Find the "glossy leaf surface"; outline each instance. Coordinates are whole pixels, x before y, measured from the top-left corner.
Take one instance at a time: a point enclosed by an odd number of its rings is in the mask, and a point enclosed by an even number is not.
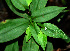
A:
[[[13,19],[6,21],[3,25],[3,22],[0,23],[0,43],[9,41],[14,39],[18,37],[24,33],[29,24],[29,20],[27,19],[20,18],[18,19]]]
[[[23,42],[22,51],[38,51],[39,47],[33,39],[32,37],[28,42],[29,43],[26,43],[26,39],[24,38]]]
[[[44,25],[47,29],[45,30],[45,28],[43,28],[41,29],[44,34],[50,37],[53,37],[53,38],[62,38],[62,39],[68,39],[67,35],[62,30],[56,27],[54,24],[52,25],[52,24],[49,23],[44,23]],[[48,24],[50,24],[50,26],[47,26]],[[52,28],[52,27],[55,27],[55,28]],[[54,26],[53,25],[54,25]],[[51,27],[50,27],[51,26]]]
[[[19,49],[18,42],[15,42],[6,46],[5,51],[19,51]]]

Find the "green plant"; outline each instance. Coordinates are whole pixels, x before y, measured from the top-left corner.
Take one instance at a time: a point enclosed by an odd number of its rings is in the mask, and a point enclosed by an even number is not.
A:
[[[49,47],[51,46],[51,51],[53,50],[53,48],[52,43],[47,41],[47,36],[55,38],[61,38],[65,40],[65,41],[69,41],[69,37],[60,29],[55,25],[50,23],[43,23],[50,20],[57,16],[60,12],[66,8],[66,7],[51,6],[45,7],[47,3],[48,0],[27,0],[29,1],[25,0],[5,0],[10,9],[16,14],[21,17],[23,18],[11,19],[5,20],[5,23],[3,20],[0,24],[0,43],[7,42],[15,39],[22,35],[25,31],[26,31],[26,32],[23,42],[22,51],[42,51],[39,49],[39,45],[41,45],[42,49],[45,51],[46,44],[47,44],[47,50],[46,51],[50,51]],[[15,42],[11,44],[6,46],[5,51],[19,51],[18,41],[16,42]],[[27,15],[29,14],[24,13],[20,13],[18,10],[26,11],[24,10],[28,9],[31,16]],[[30,4],[30,9],[29,7]]]

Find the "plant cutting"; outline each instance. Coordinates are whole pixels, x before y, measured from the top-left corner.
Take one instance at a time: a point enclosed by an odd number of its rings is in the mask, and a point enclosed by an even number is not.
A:
[[[20,36],[25,32],[26,33],[25,35],[24,33],[25,37],[23,37],[23,41],[22,44],[23,42],[22,51],[41,51],[39,47],[42,47],[43,51],[51,51],[53,50],[53,46],[51,42],[47,41],[47,36],[55,38],[61,38],[67,42],[69,42],[69,38],[70,39],[61,29],[59,29],[56,25],[49,23],[46,22],[56,17],[59,13],[63,11],[66,7],[51,6],[47,6],[46,8],[46,5],[48,0],[5,0],[10,9],[17,15],[21,18],[11,19],[4,20],[6,21],[4,22],[5,21],[0,22],[0,43],[2,43],[10,41],[15,39],[19,37]],[[5,51],[19,51],[18,40],[17,41],[6,46]],[[23,12],[24,11],[28,10],[26,9],[30,10],[28,12],[29,14]],[[19,12],[18,10],[22,11],[23,13]],[[47,50],[46,48],[47,46]],[[50,48],[51,46],[51,50]]]

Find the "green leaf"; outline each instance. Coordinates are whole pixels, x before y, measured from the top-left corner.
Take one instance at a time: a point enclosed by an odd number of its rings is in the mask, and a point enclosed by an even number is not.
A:
[[[36,31],[32,25],[29,26],[30,30],[30,31],[33,37],[38,44],[38,39],[37,35],[38,35]]]
[[[33,12],[38,9],[40,9],[46,6],[46,4],[48,0],[32,0],[32,3],[30,5],[30,11]]]
[[[29,20],[27,19],[20,18],[16,19],[12,19],[7,21],[5,21],[4,25],[2,21],[0,24],[0,43],[9,41],[14,39],[22,35],[25,31],[29,24]]]
[[[15,42],[6,46],[5,51],[19,51],[19,49],[18,42]]]
[[[26,38],[26,42],[29,42],[27,41],[31,38],[31,34],[29,26],[26,31],[26,35],[27,33]]]
[[[36,10],[38,2],[38,0],[32,0],[32,3],[30,5],[30,11],[33,12]]]
[[[45,30],[45,28],[43,28],[41,30],[46,35],[50,37],[53,37],[53,38],[62,38],[62,39],[68,39],[67,35],[61,29],[57,28],[55,25],[54,26],[51,24],[50,23],[44,23],[44,25],[47,29]],[[48,24],[50,24],[50,26],[47,26]],[[50,27],[50,26],[52,26]],[[54,28],[53,28],[54,27]]]
[[[39,23],[37,23],[39,26],[44,27],[43,24]]]
[[[19,0],[21,3],[22,4],[25,6],[29,6],[32,1],[33,0]]]
[[[70,41],[70,37],[67,38],[69,39],[64,39],[68,44]]]
[[[47,47],[46,51],[53,51],[53,46],[51,42],[47,42]]]
[[[39,16],[42,16],[52,13],[65,9],[67,7],[63,7],[53,6],[47,6],[49,7],[45,7],[41,9],[39,9],[33,12],[31,16],[35,17]]]
[[[33,0],[26,0],[28,5],[29,6],[32,1]]]
[[[25,12],[24,14],[19,12],[15,9],[15,6],[14,8],[10,0],[5,0],[10,9],[17,15],[21,17],[27,18],[28,20],[28,16]]]
[[[34,25],[35,31],[36,29],[37,35],[40,31],[40,30],[39,26],[37,26],[36,22]]]
[[[11,0],[11,1],[16,8],[20,10],[25,11],[25,9],[23,5],[17,0]]]
[[[67,7],[62,7],[52,6],[48,6],[50,7],[46,7],[33,12],[31,16],[34,18],[33,21],[38,22],[45,22],[50,20],[58,15],[62,10],[66,8]]]
[[[38,51],[39,47],[33,39],[33,38],[30,39],[28,43],[26,43],[26,39],[24,38],[23,42],[22,51]]]
[[[50,20],[57,16],[62,10],[61,10],[54,12],[41,16],[38,17],[33,19],[34,22],[45,22]]]
[[[45,7],[47,3],[48,0],[38,0],[37,10],[38,9],[40,9]]]
[[[47,43],[47,36],[40,31],[40,33],[38,35],[38,40],[40,44],[44,51]]]
[[[52,30],[55,30],[60,29],[58,27],[53,24],[49,23],[44,23],[44,26],[47,27]]]

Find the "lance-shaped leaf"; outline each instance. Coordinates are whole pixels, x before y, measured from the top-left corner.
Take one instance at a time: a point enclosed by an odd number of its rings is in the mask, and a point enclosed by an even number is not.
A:
[[[53,25],[50,23],[44,23],[44,27],[48,28],[45,30],[45,28],[42,28],[41,31],[46,35],[50,37],[57,38],[68,39],[67,35],[60,29],[56,26],[53,24]],[[49,25],[51,26],[48,26]],[[53,29],[53,27],[54,27],[54,28]]]
[[[33,19],[34,22],[45,22],[50,20],[57,16],[62,10],[58,10],[60,11],[56,11],[45,15],[41,16],[38,17]]]
[[[32,15],[33,17],[42,16],[53,13],[59,11],[59,13],[61,9],[62,10],[66,8],[67,7],[63,7],[53,6],[47,6],[49,7],[45,7],[41,9],[39,9],[33,12]]]
[[[17,0],[11,0],[11,1],[16,8],[20,10],[25,11],[25,9],[23,5]]]
[[[36,31],[32,25],[29,26],[30,30],[30,31],[33,37],[38,44],[38,39],[37,35],[38,35]]]
[[[25,12],[24,14],[19,12],[15,9],[15,6],[14,8],[10,0],[5,0],[10,9],[17,15],[21,17],[28,18],[28,16]]]
[[[5,51],[19,51],[18,41],[16,42],[15,42],[6,46]]]
[[[31,34],[29,26],[26,31],[26,35],[27,33],[26,38],[26,42],[29,42],[27,41],[31,38]]]
[[[44,51],[47,43],[47,36],[40,31],[40,33],[38,35],[38,39],[39,43],[43,49]]]
[[[18,19],[13,19],[5,21],[4,25],[2,21],[0,24],[0,43],[9,41],[14,39],[18,37],[24,33],[29,24],[29,20],[27,19],[20,18]]]
[[[38,51],[39,47],[33,39],[33,38],[30,39],[28,43],[26,43],[26,39],[24,38],[23,42],[22,51]]]
[[[46,51],[53,51],[53,46],[51,42],[47,42],[47,47]]]
[[[40,31],[40,30],[39,26],[35,23],[34,25],[35,31],[36,29],[37,35]]]

